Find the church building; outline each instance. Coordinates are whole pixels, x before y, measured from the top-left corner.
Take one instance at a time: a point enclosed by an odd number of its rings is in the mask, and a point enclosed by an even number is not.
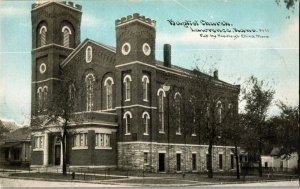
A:
[[[171,45],[164,45],[164,60],[160,61],[155,59],[156,37],[156,21],[136,13],[116,20],[115,24],[116,46],[112,47],[90,39],[80,40],[82,10],[81,6],[70,2],[45,2],[32,5],[31,15],[32,25],[32,118],[43,118],[50,114],[49,110],[55,103],[55,96],[66,95],[75,102],[73,114],[79,121],[70,121],[68,125],[69,132],[65,145],[67,153],[66,161],[69,167],[82,167],[111,168],[137,170],[147,170],[155,172],[206,171],[208,146],[200,136],[201,131],[182,121],[184,114],[180,107],[184,99],[182,93],[186,85],[184,79],[192,76],[192,71],[171,64]],[[32,121],[31,138],[32,149],[31,160],[31,166],[36,167],[61,166],[63,159],[62,154],[61,125],[46,121],[39,123]],[[218,144],[213,147],[213,170],[235,170],[235,163],[233,153],[233,146]],[[229,84],[220,80],[216,71],[214,76],[210,76],[223,96],[220,105],[225,109],[235,106],[237,110],[239,86]],[[60,94],[61,87],[66,87],[65,81],[68,77],[68,94]]]

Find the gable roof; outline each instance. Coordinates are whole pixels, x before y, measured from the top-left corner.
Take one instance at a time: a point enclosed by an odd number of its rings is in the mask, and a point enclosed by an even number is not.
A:
[[[8,121],[0,120],[0,128],[7,129],[8,132],[14,131],[14,130],[18,129],[18,127],[16,123],[12,121]]]
[[[88,39],[86,39],[74,49],[75,50],[71,53],[70,54],[70,55],[59,65],[63,67],[67,65],[69,62],[88,42],[93,43],[93,44],[103,48],[110,51],[114,53],[116,53],[116,49],[113,47],[103,44],[87,38]]]
[[[6,135],[3,141],[7,142],[24,141],[29,141],[30,139],[30,127],[22,127]]]

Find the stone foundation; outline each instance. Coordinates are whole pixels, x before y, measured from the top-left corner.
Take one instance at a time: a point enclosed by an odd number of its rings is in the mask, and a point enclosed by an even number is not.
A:
[[[206,155],[208,152],[208,145],[197,145],[171,144],[159,143],[137,142],[119,142],[118,145],[118,169],[135,170],[142,170],[154,172],[162,172],[159,169],[160,163],[164,162],[164,172],[169,172],[171,173],[183,171],[184,172],[203,172],[207,171],[206,166]],[[234,147],[230,146],[213,146],[213,171],[234,171],[236,167],[234,158],[234,169],[231,169],[231,156],[233,153]],[[192,161],[192,154],[196,154],[196,169],[193,170]],[[180,154],[180,170],[178,170],[177,154]],[[220,170],[219,158],[219,154],[222,154],[222,167]],[[164,154],[164,161],[159,162],[159,154]],[[144,153],[147,153],[147,160],[145,160]]]

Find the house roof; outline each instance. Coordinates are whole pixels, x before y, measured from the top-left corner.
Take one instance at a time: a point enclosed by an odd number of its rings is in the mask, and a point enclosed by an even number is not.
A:
[[[275,156],[279,155],[280,151],[280,148],[274,147],[276,148],[273,148],[270,154],[271,156]]]
[[[30,140],[30,127],[22,127],[6,135],[3,141],[6,142],[13,142],[22,141],[26,141]]]
[[[16,123],[12,121],[8,121],[0,120],[0,128],[3,127],[1,128],[5,128],[10,132],[15,130],[19,128],[18,127]]]

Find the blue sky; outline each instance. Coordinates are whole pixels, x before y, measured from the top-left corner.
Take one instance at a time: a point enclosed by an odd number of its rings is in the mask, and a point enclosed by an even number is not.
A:
[[[214,68],[219,70],[219,78],[230,83],[241,84],[251,75],[269,81],[276,91],[275,100],[282,100],[291,105],[299,105],[299,3],[298,1],[293,12],[285,8],[283,4],[277,5],[274,0],[153,0],[146,1],[140,0],[124,0],[120,1],[98,0],[91,0],[87,1],[72,1],[82,6],[81,42],[87,38],[115,47],[115,20],[136,12],[156,20],[156,58],[162,61],[162,49],[164,43],[170,43],[172,47],[172,64],[192,69],[197,63],[202,69],[207,70]],[[30,115],[31,57],[31,19],[30,15],[31,5],[34,1],[0,1],[0,118],[14,120],[20,124],[28,124]],[[269,38],[265,39],[240,38],[235,40],[226,38],[208,39],[199,37],[199,33],[192,33],[189,28],[171,26],[167,19],[172,19],[176,21],[195,20],[204,20],[210,22],[227,21],[237,28],[248,29],[268,29]],[[270,109],[270,114],[276,114],[279,110],[274,106]]]

